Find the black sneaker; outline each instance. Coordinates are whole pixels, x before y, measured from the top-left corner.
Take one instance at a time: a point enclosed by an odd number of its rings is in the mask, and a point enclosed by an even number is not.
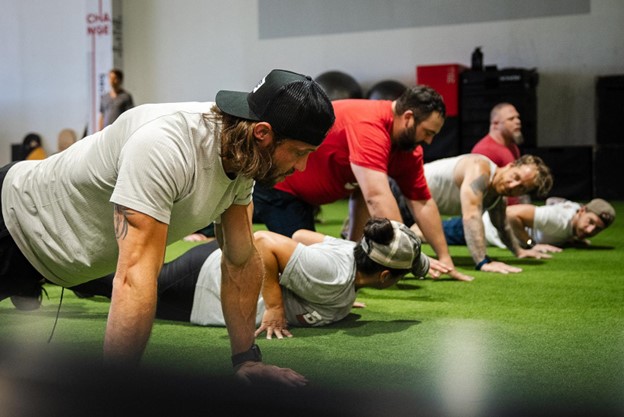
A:
[[[27,311],[35,310],[40,308],[42,302],[43,294],[44,292],[48,297],[47,291],[43,288],[44,280],[35,283],[27,288],[23,288],[17,293],[10,296],[11,302],[18,310]]]

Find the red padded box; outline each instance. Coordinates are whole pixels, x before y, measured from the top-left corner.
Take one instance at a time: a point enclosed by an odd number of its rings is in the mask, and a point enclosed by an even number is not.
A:
[[[416,84],[427,85],[433,88],[441,94],[445,102],[446,107],[447,117],[454,117],[459,115],[460,73],[468,68],[460,64],[443,64],[439,65],[416,66]]]

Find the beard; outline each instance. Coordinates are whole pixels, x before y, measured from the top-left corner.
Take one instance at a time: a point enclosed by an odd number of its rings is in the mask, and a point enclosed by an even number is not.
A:
[[[513,133],[512,136],[513,141],[516,145],[520,145],[524,143],[524,140],[523,135],[521,131],[520,131]]]
[[[293,174],[295,170],[293,168],[286,172],[278,172],[278,169],[273,165],[265,174],[255,179],[260,185],[267,187],[271,187],[282,181],[286,176]]]
[[[420,144],[416,142],[415,135],[416,137],[416,131],[415,127],[410,127],[412,128],[407,128],[401,133],[396,142],[397,148],[401,151],[406,151],[410,152],[414,150]]]
[[[274,143],[266,148],[260,148],[259,151],[262,156],[262,158],[266,163],[270,164],[269,168],[257,174],[254,178],[255,181],[261,185],[267,187],[271,187],[283,180],[285,176],[293,174],[296,169],[292,168],[286,172],[281,172],[275,164],[275,151],[278,146]]]

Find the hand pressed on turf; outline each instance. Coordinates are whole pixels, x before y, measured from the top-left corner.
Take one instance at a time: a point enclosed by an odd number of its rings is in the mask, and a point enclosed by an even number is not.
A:
[[[236,377],[247,384],[277,383],[292,387],[299,387],[307,385],[308,381],[305,377],[293,370],[288,368],[282,368],[272,365],[265,364],[261,362],[255,362],[249,361],[242,364],[236,371]]]
[[[536,244],[533,248],[533,249],[543,253],[558,253],[562,252],[563,249],[559,247],[548,244]]]
[[[255,332],[255,337],[257,337],[265,331],[267,334],[265,338],[270,339],[274,336],[281,340],[285,337],[294,337],[288,330],[288,325],[282,305],[272,308],[267,307],[263,316],[263,319],[261,324]]]
[[[522,271],[522,269],[517,267],[512,266],[498,261],[494,261],[485,264],[481,267],[481,271],[488,272],[495,272],[504,274],[513,273],[518,273]]]
[[[543,259],[547,259],[552,258],[552,255],[538,249],[533,248],[531,249],[520,249],[518,252],[517,257],[520,258],[528,258]]]
[[[432,279],[436,279],[440,278],[444,274],[448,274],[451,278],[462,281],[470,281],[474,280],[474,277],[464,274],[457,270],[455,268],[449,256],[445,261],[430,258],[430,264],[429,275]]]

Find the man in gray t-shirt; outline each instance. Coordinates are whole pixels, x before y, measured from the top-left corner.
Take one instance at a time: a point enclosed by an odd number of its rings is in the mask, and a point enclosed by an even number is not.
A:
[[[298,326],[322,326],[342,319],[349,313],[356,298],[356,289],[355,282],[356,274],[354,254],[355,242],[326,236],[319,237],[319,242],[312,245],[304,245],[277,233],[266,231],[259,231],[254,234],[262,243],[265,259],[272,256],[277,259],[276,253],[287,253],[288,258],[285,264],[280,268],[279,281],[284,312],[288,324]],[[198,325],[224,325],[220,294],[220,268],[222,251],[216,250],[205,259],[197,277],[190,317],[191,322]],[[256,316],[256,324],[259,325],[266,310],[264,297],[260,296]]]
[[[262,365],[259,350],[254,343],[253,314],[263,275],[263,264],[253,242],[249,207],[254,180],[274,183],[297,169],[304,169],[308,155],[320,145],[334,120],[331,103],[320,86],[309,77],[283,70],[273,70],[251,92],[219,91],[215,103],[182,103],[143,105],[124,112],[112,125],[80,141],[65,151],[41,161],[23,161],[2,168],[0,240],[0,299],[15,295],[25,281],[38,282],[45,279],[67,288],[115,272],[115,282],[104,342],[105,357],[139,362],[151,332],[156,303],[157,276],[162,266],[166,245],[214,221],[218,223],[217,235],[223,250],[223,305],[237,376],[247,379],[260,375],[297,384],[305,383],[305,379],[295,371]]]
[[[254,236],[266,269],[263,292],[258,301],[256,314],[257,336],[266,330],[268,338],[291,336],[288,326],[323,326],[343,319],[351,310],[360,288],[387,289],[409,272],[420,277],[425,275],[429,269],[429,258],[421,252],[420,241],[414,232],[402,223],[382,218],[369,219],[363,230],[364,236],[358,243],[303,229],[296,231],[292,238],[270,231],[256,231]],[[196,246],[165,265],[159,276],[158,306],[157,317],[170,320],[184,321],[206,326],[225,326],[222,307],[221,288],[221,261],[223,254],[214,241]],[[112,275],[73,288],[82,296],[95,295],[112,297]]]

